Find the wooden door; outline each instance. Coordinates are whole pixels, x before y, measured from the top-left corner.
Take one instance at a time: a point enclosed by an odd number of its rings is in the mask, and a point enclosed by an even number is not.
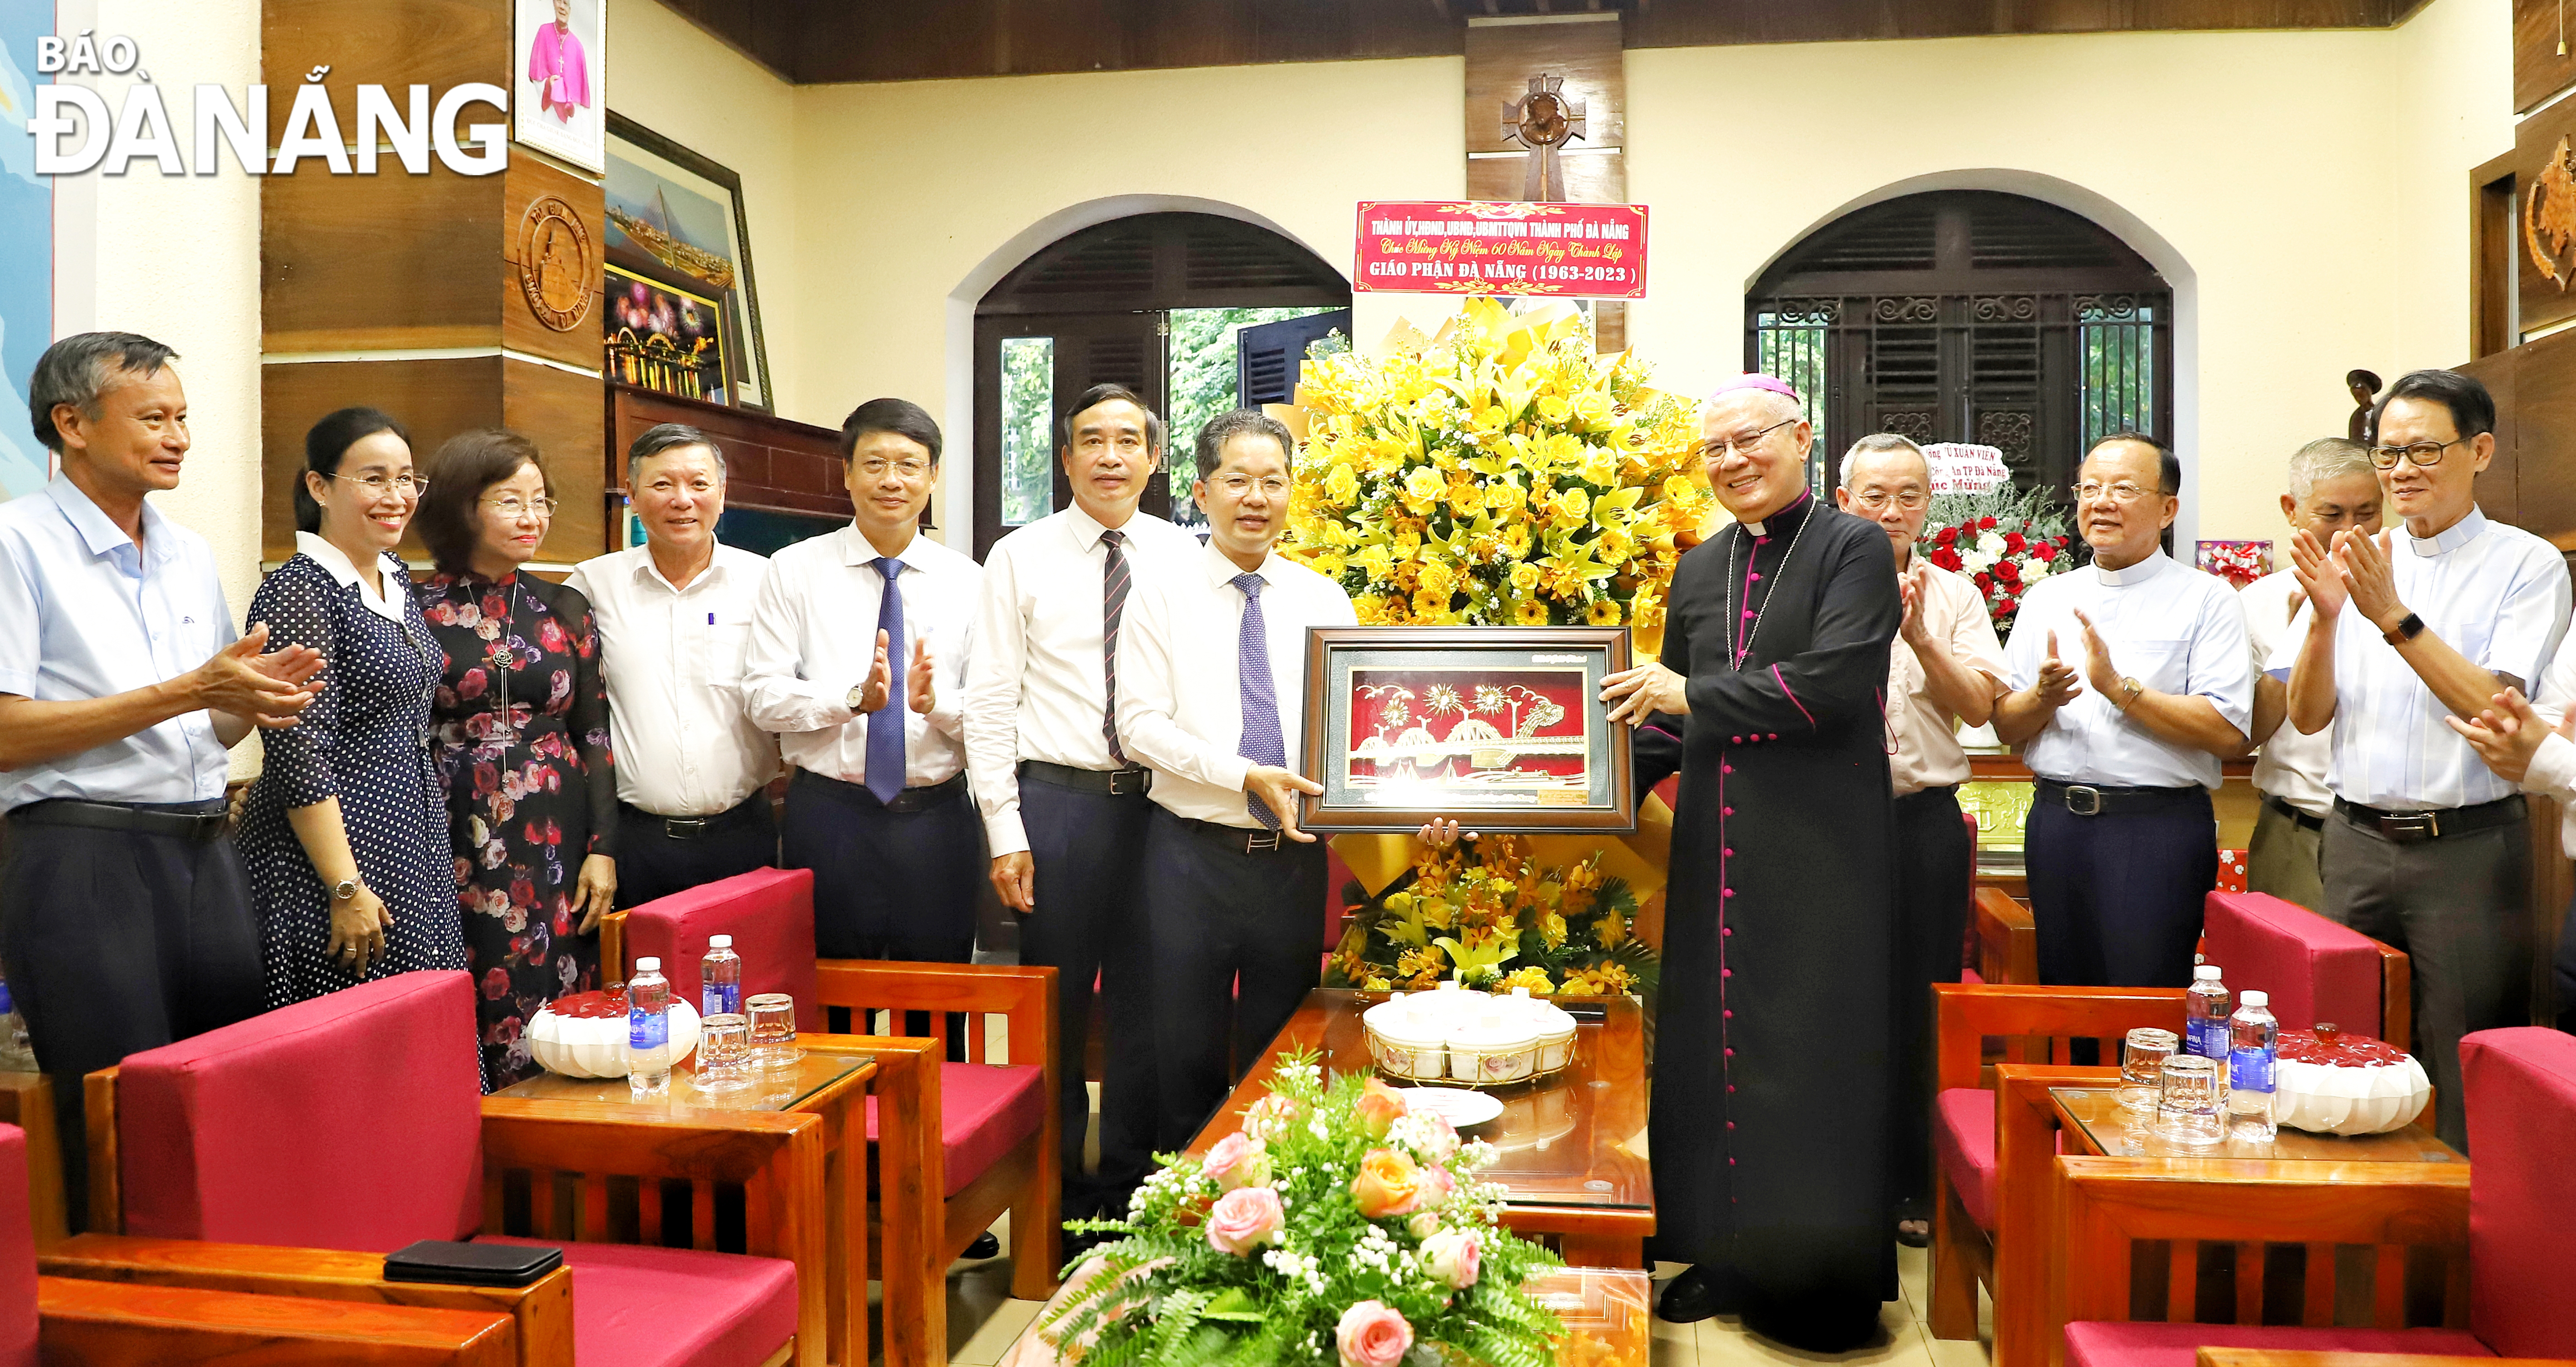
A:
[[[986,316],[977,320],[975,494],[975,554],[979,560],[1006,532],[1072,504],[1071,489],[1060,462],[1060,424],[1075,399],[1094,384],[1117,383],[1136,391],[1156,415],[1167,411],[1169,319],[1160,311]],[[1167,516],[1171,507],[1167,472],[1155,472],[1140,507],[1158,516]]]

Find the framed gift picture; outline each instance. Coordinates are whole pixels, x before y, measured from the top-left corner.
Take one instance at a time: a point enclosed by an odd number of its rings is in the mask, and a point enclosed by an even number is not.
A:
[[[713,298],[610,265],[606,269],[602,298],[606,368],[614,380],[681,397],[723,403],[728,350],[721,305]]]
[[[603,170],[605,126],[605,0],[511,0],[515,23],[512,101],[515,140],[594,172]]]
[[[607,116],[604,255],[609,265],[715,301],[728,345],[727,370],[708,400],[769,412],[773,402],[740,178],[735,172],[612,111]]]
[[[1477,831],[1493,833],[1581,830],[1615,833],[1635,830],[1629,727],[1609,722],[1597,698],[1604,677],[1630,667],[1626,629],[1577,627],[1491,628],[1402,626],[1316,628],[1309,633],[1303,771],[1325,790],[1307,801],[1303,826],[1328,832],[1411,831],[1436,818],[1453,817]]]

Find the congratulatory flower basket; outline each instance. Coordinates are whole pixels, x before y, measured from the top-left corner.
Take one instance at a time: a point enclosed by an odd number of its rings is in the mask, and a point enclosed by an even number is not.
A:
[[[1373,1079],[1345,1075],[1327,1083],[1313,1054],[1285,1060],[1269,1093],[1249,1109],[1241,1127],[1200,1158],[1172,1157],[1139,1188],[1124,1221],[1074,1221],[1066,1227],[1121,1236],[1097,1248],[1087,1274],[1038,1325],[1063,1360],[1088,1366],[1301,1363],[1316,1367],[1390,1367],[1434,1364],[1545,1367],[1570,1348],[1562,1321],[1522,1289],[1532,1273],[1559,1265],[1554,1255],[1500,1227],[1501,1190],[1474,1178],[1496,1155],[1482,1141],[1466,1142],[1438,1115],[1409,1111],[1403,1094]]]

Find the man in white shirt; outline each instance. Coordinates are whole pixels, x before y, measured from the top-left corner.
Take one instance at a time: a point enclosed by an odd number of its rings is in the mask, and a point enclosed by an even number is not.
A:
[[[2303,733],[2332,728],[2333,815],[2322,832],[2326,915],[2410,954],[2416,1052],[2432,1072],[2439,1136],[2465,1148],[2457,1040],[2468,1032],[2527,1021],[2529,960],[2527,805],[2446,723],[2482,713],[2499,688],[2522,690],[2545,668],[2568,625],[2569,577],[2558,550],[2529,531],[2492,522],[2476,507],[2474,477],[2493,459],[2495,406],[2481,383],[2456,372],[2429,370],[2400,377],[2373,412],[2371,453],[2389,508],[2404,525],[2377,538],[2345,530],[2329,546],[2302,532],[2292,556],[2309,601],[2269,671],[2288,678],[2288,716]]]
[[[621,810],[617,897],[622,909],[777,862],[777,832],[765,786],[779,771],[778,742],[745,714],[743,677],[754,606],[767,565],[766,557],[716,541],[727,472],[720,450],[706,433],[686,424],[666,423],[647,428],[629,447],[626,488],[648,543],[584,561],[566,581],[590,601],[601,640]]]
[[[2007,651],[2014,690],[1998,701],[1993,724],[2000,739],[2020,747],[2037,787],[2025,834],[2025,857],[2043,984],[2186,987],[2193,964],[2205,896],[2216,884],[2217,852],[2211,793],[2222,781],[2220,757],[2244,753],[2254,688],[2242,610],[2226,582],[2173,561],[2159,544],[2179,509],[2180,469],[2170,450],[2141,434],[2116,434],[2097,441],[2080,468],[2074,513],[2094,563],[2043,581],[2025,595]]]
[[[1152,1007],[1158,988],[1146,959],[1141,877],[1152,774],[1120,744],[1113,722],[1119,640],[1131,595],[1201,550],[1194,537],[1136,507],[1165,451],[1163,423],[1131,389],[1106,383],[1079,395],[1062,424],[1062,461],[1075,504],[1004,536],[987,555],[963,711],[970,779],[984,821],[992,882],[1004,904],[1019,914],[1020,962],[1057,967],[1061,1157],[1066,1218],[1121,1214],[1159,1147],[1178,1147],[1189,1136],[1156,1136]],[[1096,979],[1105,1023],[1098,1173],[1082,1171],[1090,1102],[1082,1062],[1087,1056]]]
[[[864,403],[844,422],[841,439],[846,484],[856,510],[852,526],[786,547],[771,558],[754,610],[745,674],[746,704],[754,724],[779,735],[783,757],[794,768],[782,823],[782,865],[814,870],[817,951],[820,957],[965,962],[972,956],[982,839],[966,787],[959,712],[971,623],[982,573],[970,558],[917,533],[936,476],[942,440],[936,424],[919,406],[890,397]]]
[[[0,506],[0,811],[7,814],[6,862],[0,865],[0,957],[39,1062],[54,1081],[72,1229],[84,1228],[83,1076],[139,1052],[258,1014],[262,1005],[260,939],[226,811],[227,752],[255,727],[291,727],[321,686],[322,656],[303,645],[263,655],[265,624],[236,635],[208,543],[149,504],[147,494],[176,488],[189,447],[186,397],[168,347],[137,334],[90,332],[61,339],[41,354],[30,380],[30,416],[36,437],[59,457],[62,472],[48,486]]]
[[[1297,825],[1299,796],[1322,790],[1290,767],[1300,748],[1307,628],[1356,624],[1354,608],[1339,584],[1272,552],[1289,519],[1293,438],[1279,421],[1249,409],[1214,418],[1197,436],[1195,499],[1210,519],[1210,542],[1136,590],[1122,641],[1116,726],[1125,751],[1155,770],[1145,857],[1144,897],[1154,985],[1161,1137],[1176,1148],[1199,1129],[1233,1084],[1228,1052],[1245,1066],[1257,1059],[1319,977],[1327,861],[1324,847]]]
[[[2576,632],[2563,638],[2534,699],[2527,702],[2519,690],[2509,689],[2495,695],[2477,720],[2465,723],[2454,717],[2446,718],[2496,774],[2527,792],[2550,796],[2560,804],[2560,846],[2563,856],[2576,857]],[[2576,902],[2572,902],[2560,928],[2553,968],[2558,1028],[2576,1033]]]
[[[1843,458],[1836,500],[1843,511],[1875,521],[1890,539],[1905,609],[1897,641],[1891,649],[1886,694],[1898,873],[1893,1015],[1899,1064],[1889,1171],[1901,1242],[1920,1247],[1928,1240],[1931,1163],[1929,1120],[1934,1094],[1930,983],[1959,981],[1975,850],[1955,795],[1971,771],[1955,727],[1986,725],[2009,672],[1982,593],[1974,582],[1913,555],[1930,505],[1929,465],[1917,444],[1897,433],[1863,436]]]
[[[2324,908],[2321,868],[2322,826],[2331,813],[2332,794],[2326,783],[2332,743],[2327,734],[2306,735],[2286,725],[2287,683],[2265,672],[2306,599],[2294,570],[2285,566],[2240,591],[2256,673],[2251,739],[2260,748],[2252,780],[2263,801],[2248,851],[2248,887],[2322,912]],[[2347,528],[2368,536],[2379,529],[2381,493],[2366,447],[2344,438],[2323,438],[2306,444],[2290,458],[2288,491],[2279,502],[2294,534],[2305,531],[2323,544]]]

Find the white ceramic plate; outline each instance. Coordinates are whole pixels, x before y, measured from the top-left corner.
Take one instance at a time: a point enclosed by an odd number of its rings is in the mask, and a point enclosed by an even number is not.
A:
[[[1442,1115],[1454,1128],[1461,1129],[1495,1119],[1505,1109],[1499,1098],[1481,1092],[1458,1088],[1410,1088],[1403,1093],[1409,1107]]]

